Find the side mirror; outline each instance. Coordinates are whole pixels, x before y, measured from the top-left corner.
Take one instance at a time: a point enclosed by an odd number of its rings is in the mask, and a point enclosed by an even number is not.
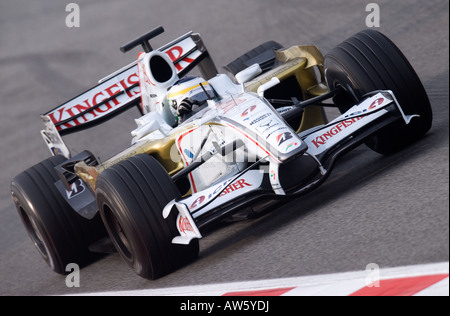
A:
[[[257,93],[260,97],[264,97],[264,92],[269,89],[279,84],[280,82],[280,81],[277,77],[273,77],[271,80],[265,83],[258,87],[257,92]]]
[[[262,73],[262,70],[259,64],[256,63],[249,67],[237,73],[235,76],[236,79],[239,84],[243,84],[243,83],[247,82],[256,76]]]

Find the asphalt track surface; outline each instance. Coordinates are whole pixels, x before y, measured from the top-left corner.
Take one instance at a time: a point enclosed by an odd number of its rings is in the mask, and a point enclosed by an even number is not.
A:
[[[200,32],[217,65],[223,66],[243,53],[265,41],[273,39],[287,46],[298,44],[315,44],[325,53],[343,40],[366,27],[366,4],[373,1],[226,0],[153,1],[99,1],[77,0],[81,10],[80,28],[66,28],[66,1],[46,0],[2,0],[0,4],[0,171],[0,295],[27,295],[72,294],[87,292],[169,287],[226,282],[290,277],[359,270],[364,270],[367,264],[375,263],[382,267],[449,261],[449,58],[449,2],[445,0],[377,1],[381,9],[380,30],[392,39],[406,55],[419,75],[429,95],[434,113],[433,128],[426,137],[411,147],[389,157],[380,156],[362,145],[343,158],[325,184],[312,193],[259,218],[222,227],[202,240],[200,258],[193,263],[157,281],[147,281],[134,274],[117,254],[112,254],[80,271],[80,288],[66,288],[65,277],[52,272],[43,261],[29,239],[13,206],[9,191],[10,178],[50,155],[38,131],[43,127],[38,116],[96,84],[97,80],[132,61],[138,53],[137,49],[125,55],[118,50],[120,46],[158,25],[163,25],[167,31],[153,41],[154,47],[160,46],[190,30]],[[105,157],[128,145],[137,113],[133,112],[100,127],[66,138],[73,152],[89,149]]]

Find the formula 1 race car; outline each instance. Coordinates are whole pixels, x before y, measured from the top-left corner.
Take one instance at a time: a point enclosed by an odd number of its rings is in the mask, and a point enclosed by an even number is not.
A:
[[[364,143],[376,152],[386,155],[393,153],[418,140],[431,128],[432,120],[431,106],[424,88],[412,67],[398,48],[386,36],[372,29],[365,30],[351,37],[333,49],[324,57],[316,46],[295,46],[285,49],[277,42],[269,41],[253,49],[225,66],[225,73],[219,74],[199,34],[190,32],[154,51],[148,41],[164,31],[161,26],[120,48],[124,53],[140,45],[144,48],[137,60],[100,81],[98,85],[43,115],[45,128],[41,133],[53,156],[15,176],[11,184],[12,198],[23,223],[38,251],[55,272],[63,274],[68,263],[89,264],[98,257],[94,251],[110,243],[132,269],[143,278],[156,279],[196,259],[199,253],[199,239],[223,220],[248,218],[274,207],[278,203],[296,198],[318,187],[327,179],[337,159],[345,153]],[[98,124],[132,107],[138,107],[142,116],[136,119],[137,127],[132,133],[131,147],[100,163],[92,152],[84,151],[72,156],[61,136]],[[328,106],[336,107],[342,113],[329,122],[323,109]],[[194,69],[202,74],[198,76],[186,75]]]

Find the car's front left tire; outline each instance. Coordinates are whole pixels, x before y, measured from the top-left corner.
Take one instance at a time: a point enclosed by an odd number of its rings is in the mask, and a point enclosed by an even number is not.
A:
[[[167,274],[198,257],[199,245],[198,239],[193,239],[189,245],[178,245],[172,243],[172,239],[179,235],[176,225],[177,216],[176,212],[172,212],[167,219],[163,218],[162,212],[167,203],[176,198],[180,198],[180,194],[166,171],[156,159],[146,154],[139,154],[121,162],[107,169],[100,174],[96,184],[96,196],[100,213],[106,228],[118,252],[127,264],[140,276],[147,279],[155,279]]]

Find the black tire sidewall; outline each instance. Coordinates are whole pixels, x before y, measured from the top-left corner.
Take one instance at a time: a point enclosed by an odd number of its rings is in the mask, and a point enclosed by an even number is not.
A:
[[[363,95],[374,90],[392,90],[406,115],[420,114],[420,118],[413,118],[410,124],[398,123],[388,126],[375,135],[366,139],[366,144],[372,149],[383,154],[391,154],[409,145],[421,137],[431,128],[432,114],[430,103],[425,90],[419,78],[411,65],[397,46],[388,38],[378,31],[367,29],[348,39],[326,54],[324,63],[327,82],[331,91],[341,86],[352,95],[355,102],[360,101]],[[348,109],[349,104],[339,106],[341,113]]]
[[[177,212],[172,212],[167,219],[163,218],[162,213],[164,206],[173,199],[179,198],[180,194],[165,170],[155,158],[144,154],[140,154],[119,163],[103,172],[97,180],[96,189],[97,200],[102,219],[111,238],[118,252],[129,266],[140,276],[147,279],[156,279],[195,259],[198,255],[199,247],[198,239],[192,240],[189,245],[180,245],[172,244],[172,239],[179,234],[176,226]],[[125,234],[128,244],[127,251],[131,251],[130,255],[120,247],[121,240],[117,240],[117,234],[111,224],[109,212],[113,214]]]
[[[93,220],[88,220],[77,214],[60,193],[55,184],[59,177],[53,168],[67,159],[61,156],[53,156],[37,164],[18,175],[11,181],[11,191],[13,200],[20,217],[33,243],[37,242],[36,237],[38,233],[43,245],[35,245],[44,260],[56,273],[67,274],[66,268],[69,263],[74,263],[81,267],[91,263],[102,256],[91,252],[88,247],[93,242],[105,236],[106,232],[99,216],[95,216]],[[41,251],[44,246],[46,251]]]
[[[21,220],[28,234],[41,256],[51,269],[58,273],[63,274],[65,269],[64,265],[56,249],[58,247],[53,242],[46,228],[50,225],[53,226],[53,224],[49,224],[47,220],[43,220],[41,216],[39,216],[30,204],[23,201],[31,201],[30,197],[25,193],[22,187],[13,183],[11,187],[12,197]],[[34,225],[30,222],[33,221],[35,227],[29,227]],[[41,239],[43,240],[35,240],[36,238]],[[40,234],[39,238],[36,234]],[[36,228],[38,232],[34,231]],[[42,241],[42,244],[39,243]],[[47,224],[43,223],[47,222]]]
[[[114,186],[109,183],[101,183],[99,188],[96,189],[97,200],[99,207],[102,220],[111,239],[114,245],[125,262],[134,269],[137,274],[146,278],[151,278],[155,273],[155,268],[153,263],[145,241],[148,237],[142,235],[137,228],[139,225],[135,222],[135,218],[130,213],[126,205],[128,203],[120,198],[120,193],[116,191]],[[104,210],[105,205],[107,205],[115,218],[119,221],[129,242],[128,246],[120,244],[115,236],[117,232],[111,228],[110,216]],[[131,253],[127,254],[123,247],[129,246],[125,248]],[[147,262],[144,266],[143,262]]]

